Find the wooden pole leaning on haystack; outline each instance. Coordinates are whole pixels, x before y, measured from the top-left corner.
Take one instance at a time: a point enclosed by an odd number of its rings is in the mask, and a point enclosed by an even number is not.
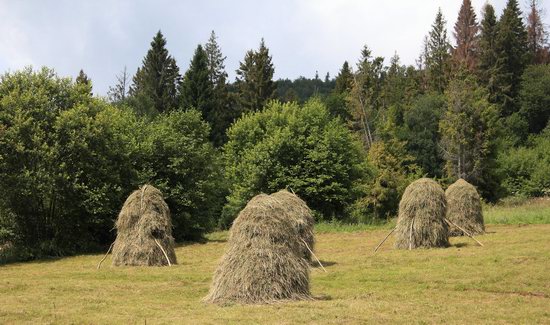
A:
[[[471,238],[475,241],[481,246],[484,247],[484,245],[479,241],[471,234],[463,228],[447,219],[446,217],[445,220],[451,227],[453,226],[459,229],[467,236]]]
[[[377,251],[382,245],[396,229],[396,227],[394,227],[385,237],[376,247],[374,251],[375,254]]]
[[[324,267],[321,262],[310,248],[306,242],[302,239],[300,240],[303,242],[307,249],[310,253],[316,260],[320,266],[324,271],[324,272],[328,272],[327,271]]]
[[[97,269],[100,269],[101,265],[111,251],[114,245],[114,241],[110,246],[108,250],[104,256],[98,264],[97,267]]]

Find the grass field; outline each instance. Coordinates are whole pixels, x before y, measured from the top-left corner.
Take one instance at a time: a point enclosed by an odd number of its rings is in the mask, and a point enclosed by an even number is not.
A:
[[[95,268],[102,255],[89,255],[0,266],[0,323],[76,323],[97,324],[112,323],[135,324],[184,323],[268,323],[291,324],[300,322],[317,323],[550,323],[550,224],[542,224],[550,214],[550,201],[513,206],[486,207],[487,234],[478,237],[486,247],[478,246],[468,238],[452,238],[452,247],[444,249],[401,251],[394,250],[390,239],[375,256],[371,251],[392,226],[341,226],[331,233],[326,224],[319,226],[316,251],[328,272],[313,267],[311,273],[311,290],[317,301],[291,302],[259,306],[236,305],[221,307],[202,303],[200,299],[206,295],[214,269],[224,250],[226,233],[211,233],[208,243],[183,245],[177,248],[179,265],[168,268],[111,268],[109,257],[100,271]]]

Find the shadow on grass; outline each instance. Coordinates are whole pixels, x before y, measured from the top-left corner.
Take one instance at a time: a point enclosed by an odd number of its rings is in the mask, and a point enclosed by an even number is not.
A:
[[[320,260],[321,264],[325,267],[332,266],[332,265],[336,265],[337,263],[332,261],[328,261]],[[316,268],[320,268],[320,265],[314,260],[315,261],[311,261],[310,266]]]

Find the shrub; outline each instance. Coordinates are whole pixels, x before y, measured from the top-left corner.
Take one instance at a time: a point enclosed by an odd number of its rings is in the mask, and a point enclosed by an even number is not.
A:
[[[179,240],[197,239],[216,224],[214,215],[218,215],[223,203],[223,178],[221,173],[220,163],[215,150],[209,140],[209,125],[201,119],[200,112],[193,110],[188,111],[175,111],[158,115],[147,127],[145,137],[141,146],[142,161],[139,178],[142,183],[151,183],[162,192],[170,208],[174,225],[174,239]]]
[[[362,154],[360,145],[341,120],[332,116],[319,100],[311,100],[302,107],[295,103],[286,103],[272,102],[262,111],[244,116],[233,125],[228,132],[229,141],[224,147],[225,172],[229,185],[228,203],[224,207],[221,224],[227,226],[251,197],[262,192],[271,193],[288,187],[306,201],[309,207],[316,211],[320,218],[328,219],[344,217],[342,211],[355,199],[354,182],[361,177],[362,172],[361,168]]]

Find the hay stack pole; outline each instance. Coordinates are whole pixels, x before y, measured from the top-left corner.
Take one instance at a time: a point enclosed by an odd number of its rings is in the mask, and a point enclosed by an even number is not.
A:
[[[445,221],[446,209],[446,203],[445,194],[439,183],[427,178],[422,178],[411,183],[406,189],[399,205],[399,212],[397,224],[395,232],[396,236],[395,248],[401,249],[428,248],[449,246],[448,235],[448,226]]]

